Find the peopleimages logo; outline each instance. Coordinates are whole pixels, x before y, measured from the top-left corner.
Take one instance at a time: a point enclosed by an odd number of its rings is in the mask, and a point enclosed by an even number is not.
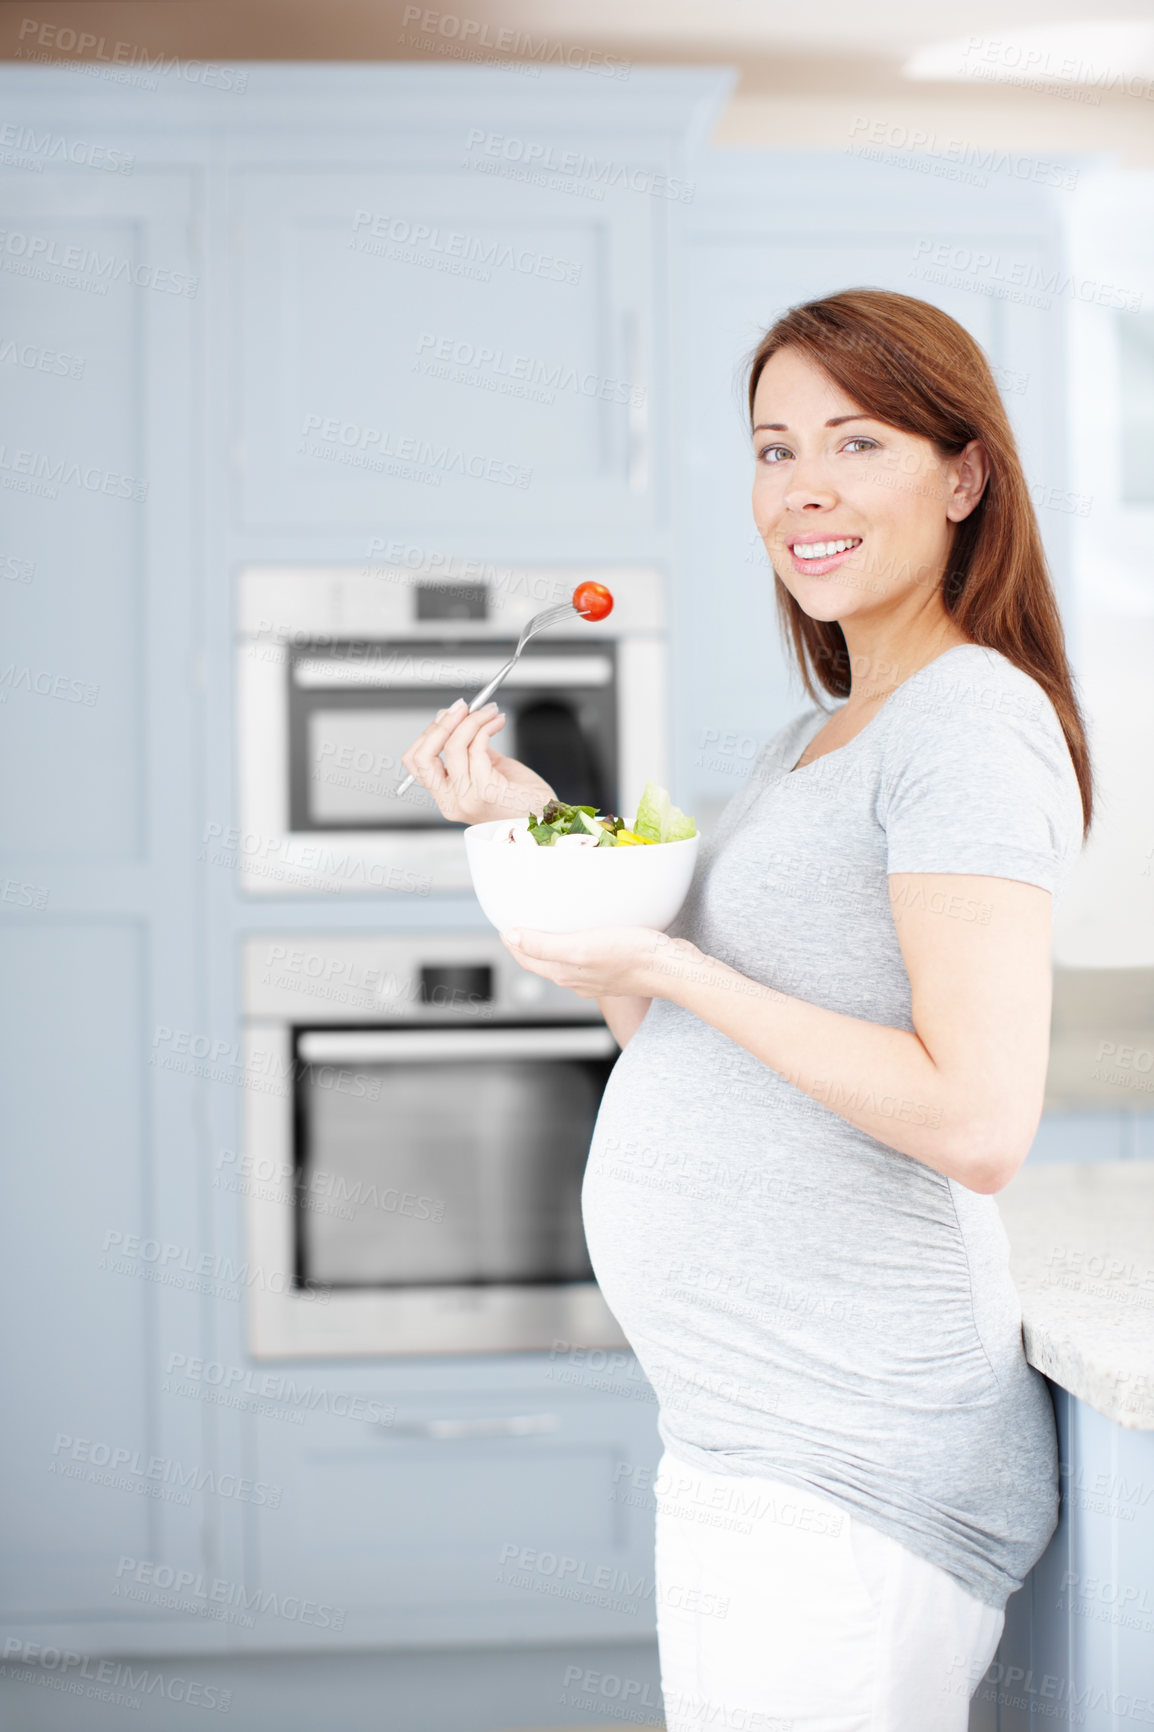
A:
[[[347,1609],[292,1595],[259,1588],[250,1589],[226,1578],[207,1577],[201,1572],[121,1555],[116,1571],[114,1591],[117,1595],[161,1603],[174,1610],[189,1610],[199,1614],[225,1607],[243,1614],[237,1621],[248,1627],[254,1626],[253,1612],[321,1628],[343,1629]]]
[[[51,373],[55,375],[79,380],[83,378],[86,367],[86,360],[35,344],[5,337],[0,339],[0,363],[20,366],[25,369]]]
[[[473,453],[431,440],[310,412],[305,418],[298,453],[350,461],[360,468],[388,468],[390,460],[430,472],[438,485],[443,474],[455,474],[508,486],[528,488],[533,470],[490,455]]]
[[[492,238],[410,220],[387,213],[359,209],[354,212],[350,248],[395,262],[413,263],[486,282],[490,281],[492,269],[508,269],[520,275],[574,285],[580,282],[584,266],[578,262]]]
[[[118,1489],[152,1495],[169,1487],[181,1494],[179,1500],[187,1505],[189,1492],[207,1491],[213,1495],[273,1509],[280,1508],[283,1487],[163,1456],[147,1456],[135,1447],[57,1433],[49,1469],[61,1477],[82,1478]]]
[[[889,153],[883,160],[903,162],[903,166],[915,167],[918,156],[928,159],[934,170],[954,167],[972,172],[973,183],[985,187],[987,174],[998,174],[1047,186],[1073,190],[1078,183],[1078,171],[1065,163],[1035,157],[1019,151],[979,144],[959,137],[942,137],[927,128],[857,116],[850,130],[851,144],[846,147],[848,154],[868,154]]]
[[[377,1426],[391,1426],[395,1419],[395,1408],[374,1398],[332,1390],[323,1385],[298,1381],[291,1375],[264,1371],[174,1352],[169,1355],[166,1370],[169,1376],[183,1379],[183,1385],[164,1385],[171,1392],[185,1394],[193,1388],[202,1392],[218,1392],[227,1398],[272,1402],[284,1408],[342,1418]]]
[[[535,38],[529,32],[510,26],[495,26],[489,22],[410,4],[406,6],[402,20],[403,29],[458,45],[471,59],[479,48],[491,54],[508,55],[511,60],[558,65],[620,79],[630,76],[631,63],[614,56],[545,37]]]
[[[560,361],[548,360],[424,331],[418,335],[415,371],[514,395],[530,396],[551,405],[557,391],[570,391],[587,398],[640,408],[645,403],[645,387],[585,370]]]
[[[211,1711],[226,1713],[231,1707],[232,1691],[185,1677],[152,1670],[146,1663],[103,1658],[10,1637],[5,1640],[1,1673],[10,1680],[51,1686],[72,1694],[139,1711],[146,1696],[158,1697]]]
[[[149,494],[147,481],[80,461],[22,448],[13,449],[0,442],[0,480],[4,486],[11,486],[20,491],[34,490],[49,498],[57,497],[60,486],[75,486],[87,492],[144,502]]]
[[[1142,304],[1142,291],[1088,277],[1080,277],[1053,265],[1008,259],[999,253],[977,249],[965,244],[925,239],[917,242],[910,274],[928,281],[947,281],[987,295],[1048,310],[1055,299],[1063,298],[1120,310],[1139,311]],[[937,277],[937,272],[948,272],[948,276]]]
[[[127,282],[135,286],[195,298],[198,288],[198,278],[114,254],[104,254],[92,246],[62,242],[55,238],[16,230],[0,229],[0,268],[16,273],[41,277],[50,269],[62,274],[49,280],[59,280],[69,286],[90,286],[92,292],[105,294],[112,283]]]
[[[603,200],[606,188],[620,188],[683,203],[693,202],[696,184],[643,166],[595,156],[577,149],[560,150],[553,142],[526,139],[473,127],[466,137],[465,167],[513,174],[515,178],[534,180],[546,175],[554,177],[549,184]]]
[[[17,58],[41,60],[60,65],[49,53],[35,54],[24,44],[31,38],[36,47],[56,55],[74,55],[78,58],[72,69],[85,71],[89,60],[104,64],[93,67],[93,71],[106,72],[115,68],[176,76],[187,82],[218,90],[240,92],[247,87],[248,71],[199,60],[188,60],[161,52],[154,54],[140,45],[121,40],[110,42],[108,38],[67,26],[24,18],[18,33]],[[159,87],[156,79],[150,79],[143,87],[153,89]]]
[[[967,76],[996,78],[1001,81],[1044,91],[1048,95],[1076,94],[1078,99],[1099,102],[1102,91],[1146,100],[1154,100],[1154,78],[1126,71],[1117,66],[1088,60],[1075,53],[1064,54],[1029,41],[972,36],[966,46],[962,69]]]
[[[0,125],[0,160],[14,160],[16,166],[29,166],[41,172],[46,162],[66,162],[78,166],[92,167],[108,172],[132,174],[136,158],[130,153],[107,146],[48,132],[39,132],[32,126],[9,123]]]
[[[211,821],[204,828],[199,861],[233,870],[242,867],[246,876],[262,876],[284,882],[297,882],[303,874],[316,873],[367,889],[404,892],[422,896],[430,894],[432,878],[392,863],[388,865],[335,849],[327,844],[301,844],[283,835],[272,836]]]

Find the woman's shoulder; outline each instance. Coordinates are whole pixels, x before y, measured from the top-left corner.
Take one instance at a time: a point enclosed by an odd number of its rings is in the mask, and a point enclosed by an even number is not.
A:
[[[882,710],[889,713],[878,737],[880,813],[887,832],[951,839],[958,857],[987,858],[987,865],[965,870],[993,870],[988,860],[1003,860],[995,875],[1018,876],[1014,861],[1059,863],[1055,884],[1082,844],[1082,808],[1077,776],[1057,712],[1042,686],[999,651],[974,644],[964,644],[942,654],[899,687]],[[904,864],[902,870],[963,870],[962,866],[914,867]],[[991,845],[985,856],[979,844],[984,837]],[[1029,882],[1050,882],[1034,873]]]
[[[906,680],[886,703],[893,724],[890,735],[911,744],[937,737],[958,742],[967,737],[985,737],[1005,731],[1029,739],[1037,750],[1054,749],[1066,760],[1069,756],[1059,718],[1048,695],[1039,682],[995,648],[966,642],[945,652]]]

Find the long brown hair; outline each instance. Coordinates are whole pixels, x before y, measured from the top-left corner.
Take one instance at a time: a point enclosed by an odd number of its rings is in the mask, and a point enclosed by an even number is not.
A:
[[[1039,683],[1051,701],[1065,735],[1080,790],[1086,832],[1092,814],[1092,774],[1083,723],[1066,654],[1062,625],[1034,512],[1011,428],[986,358],[978,344],[958,322],[933,305],[913,297],[877,289],[850,289],[789,309],[765,334],[751,358],[748,391],[751,426],[756,385],[769,358],[784,347],[796,348],[821,367],[866,413],[896,428],[931,441],[943,456],[957,456],[971,440],[979,440],[989,459],[989,479],[978,506],[954,528],[941,597],[948,615],[971,642],[996,650]],[[811,619],[777,577],[776,590],[780,618],[808,694],[819,702],[815,680],[832,696],[848,697],[853,674],[841,624]]]

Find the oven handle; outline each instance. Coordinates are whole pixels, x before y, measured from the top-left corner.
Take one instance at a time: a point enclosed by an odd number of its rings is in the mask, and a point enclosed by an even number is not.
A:
[[[431,672],[420,673],[410,657],[407,667],[396,658],[381,657],[376,666],[371,662],[356,662],[334,657],[302,657],[293,665],[293,684],[303,689],[371,689],[454,690],[461,685],[482,685],[493,677],[495,658],[462,657],[437,663]],[[569,656],[523,655],[504,678],[504,685],[548,687],[605,686],[612,680],[612,661],[603,654],[586,653]]]
[[[299,1037],[298,1056],[303,1062],[345,1065],[412,1059],[472,1057],[580,1058],[613,1056],[619,1049],[608,1027],[596,1025],[578,1028],[452,1029],[419,1029],[344,1031],[308,1030]]]
[[[538,1435],[556,1430],[560,1422],[558,1414],[545,1412],[492,1417],[431,1419],[422,1421],[409,1421],[389,1426],[374,1427],[383,1437],[393,1436],[416,1437],[441,1441],[494,1437]]]

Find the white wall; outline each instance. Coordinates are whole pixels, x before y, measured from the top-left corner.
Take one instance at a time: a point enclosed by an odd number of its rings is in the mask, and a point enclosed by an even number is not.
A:
[[[1069,623],[1072,655],[1084,705],[1098,785],[1099,814],[1055,927],[1057,960],[1073,966],[1133,966],[1154,964],[1154,506],[1125,506],[1120,499],[1121,439],[1117,314],[1088,300],[1073,300],[1069,318],[1068,412],[1071,491],[1091,499],[1087,516],[1075,520],[1072,554],[1074,606]],[[1083,175],[1069,205],[1069,263],[1075,280],[1124,290],[1154,312],[1154,173],[1105,170]]]

